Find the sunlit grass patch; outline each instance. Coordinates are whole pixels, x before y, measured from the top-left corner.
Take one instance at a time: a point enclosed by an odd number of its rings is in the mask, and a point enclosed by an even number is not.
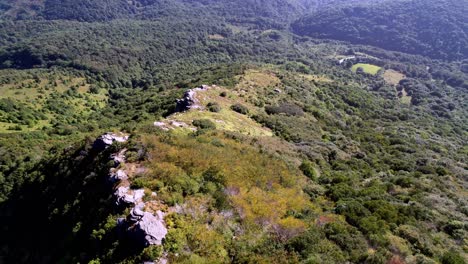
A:
[[[376,75],[379,71],[382,68],[380,67],[375,65],[369,64],[359,63],[354,65],[353,65],[351,69],[354,72],[356,72],[358,68],[362,68],[364,72],[369,74]]]

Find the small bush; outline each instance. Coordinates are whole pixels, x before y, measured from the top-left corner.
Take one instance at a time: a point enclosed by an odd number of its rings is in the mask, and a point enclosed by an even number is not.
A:
[[[94,85],[91,85],[89,89],[89,93],[94,94],[99,94],[100,92],[100,88]]]
[[[306,176],[312,180],[316,180],[317,178],[316,172],[314,167],[313,163],[307,160],[303,161],[299,168],[303,173]]]
[[[140,189],[145,187],[147,180],[143,178],[138,178],[133,181],[132,180],[131,187],[133,189]]]
[[[141,255],[141,256],[143,260],[152,261],[159,259],[162,255],[163,251],[162,247],[157,245],[152,245],[144,249]]]
[[[14,125],[16,126],[12,126],[8,127],[8,130],[21,131],[22,129],[23,128],[19,125]]]
[[[447,252],[442,256],[441,261],[442,264],[463,264],[465,263],[464,258],[460,256],[457,252],[453,251],[448,251],[450,252]]]
[[[240,104],[234,104],[236,105],[232,105],[231,108],[232,110],[241,114],[247,115],[249,112],[248,108]]]
[[[281,104],[283,105],[275,106],[269,106],[265,107],[265,111],[270,115],[281,114],[285,114],[289,116],[302,116],[304,113],[303,109],[300,107],[296,105],[292,104]]]
[[[199,120],[194,120],[192,123],[194,126],[200,129],[216,129],[216,125],[211,120],[207,119],[197,119]]]
[[[221,110],[221,108],[219,104],[215,102],[211,102],[207,104],[207,109],[211,112],[220,112]]]

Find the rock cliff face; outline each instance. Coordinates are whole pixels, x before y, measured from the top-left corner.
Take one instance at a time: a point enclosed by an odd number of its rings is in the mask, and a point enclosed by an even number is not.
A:
[[[161,245],[167,233],[164,220],[164,213],[158,210],[154,214],[145,210],[146,203],[142,200],[145,196],[145,189],[131,189],[129,173],[125,168],[126,156],[125,158],[126,149],[123,149],[116,153],[111,154],[110,159],[114,161],[114,167],[109,170],[108,181],[114,185],[114,196],[116,204],[119,208],[126,207],[131,207],[130,214],[125,218],[118,219],[118,224],[124,232],[138,243],[144,246],[155,245]],[[106,133],[98,138],[93,145],[93,149],[101,151],[107,148],[115,142],[125,143],[129,138],[129,135],[122,134]]]

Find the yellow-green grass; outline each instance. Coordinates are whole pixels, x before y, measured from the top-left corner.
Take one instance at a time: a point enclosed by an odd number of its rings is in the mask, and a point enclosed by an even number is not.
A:
[[[24,125],[20,125],[12,123],[0,122],[0,134],[3,133],[8,133],[27,132],[40,130],[44,127],[46,127],[50,126],[49,120],[38,120],[36,124],[30,127],[31,126]],[[20,127],[21,129],[22,130],[17,130],[11,129],[15,127]]]
[[[409,105],[411,104],[412,97],[408,95],[405,89],[401,90],[402,94],[400,98],[401,103]]]
[[[60,73],[40,71],[34,72],[30,71],[8,70],[0,70],[0,76],[13,76],[12,81],[4,84],[0,85],[0,99],[4,98],[19,102],[30,108],[38,111],[42,111],[51,95],[55,93],[63,93],[67,91],[72,87],[77,87],[77,92],[82,95],[81,98],[76,97],[65,99],[67,104],[74,108],[74,112],[79,114],[84,117],[93,112],[87,104],[94,105],[100,108],[105,107],[107,95],[104,90],[99,94],[92,94],[88,93],[90,84],[86,83],[86,79],[81,77],[75,77]],[[40,130],[44,127],[50,126],[50,120],[55,119],[55,115],[46,111],[47,120],[37,120],[35,125],[31,126],[23,125],[19,125],[22,130],[18,131],[28,131]],[[18,127],[18,124],[2,122],[0,122],[0,133],[13,133],[17,131],[10,129],[14,127]],[[39,78],[33,79],[32,73],[38,74]]]
[[[215,34],[211,35],[208,35],[208,38],[212,40],[221,40],[225,39],[225,37],[219,34]]]
[[[174,114],[168,117],[169,120],[172,120],[185,123],[190,126],[193,120],[201,119],[208,119],[216,124],[216,128],[220,130],[233,131],[252,136],[273,136],[272,132],[255,121],[246,115],[238,113],[229,108],[233,105],[239,103],[249,108],[250,113],[256,113],[257,109],[240,98],[235,91],[230,91],[221,87],[212,86],[209,90],[203,91],[198,91],[196,96],[199,101],[201,106],[204,107],[210,102],[214,102],[218,103],[222,110],[218,112],[211,112],[207,109],[200,110],[194,109],[184,112]],[[228,96],[224,97],[220,96],[221,92],[226,92]]]
[[[260,70],[253,69],[246,71],[244,75],[238,76],[238,85],[235,87],[238,89],[252,90],[252,88],[264,88],[276,86],[281,84],[281,80],[272,72],[265,70]]]
[[[392,85],[397,85],[401,80],[405,78],[405,75],[401,73],[391,69],[387,70],[384,71],[383,77],[386,82]]]
[[[370,74],[374,75],[378,73],[381,68],[381,67],[375,65],[369,64],[359,63],[354,65],[353,65],[351,69],[354,72],[356,72],[358,68],[362,68],[364,72]]]

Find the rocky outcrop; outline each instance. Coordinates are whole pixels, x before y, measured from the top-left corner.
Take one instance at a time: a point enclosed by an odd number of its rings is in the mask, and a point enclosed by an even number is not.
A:
[[[125,186],[119,186],[113,195],[116,197],[116,205],[121,206],[136,205],[143,202],[142,201],[142,200],[145,194],[143,189],[133,190],[129,188],[131,187]]]
[[[146,246],[153,245],[161,245],[163,240],[168,232],[165,226],[164,221],[164,212],[158,211],[154,214],[149,213],[144,211],[139,208],[141,206],[137,206],[132,209],[130,215],[127,217],[126,222],[127,229],[130,233],[133,236]]]
[[[177,100],[176,112],[181,112],[186,111],[192,109],[203,109],[203,106],[200,105],[200,101],[197,98],[197,92],[201,91],[205,91],[209,89],[209,86],[205,85],[201,85],[203,86],[188,90],[185,94],[183,98]]]
[[[167,120],[163,122],[154,122],[154,126],[159,128],[165,131],[167,131],[178,128],[188,128],[194,131],[197,129],[190,126],[186,123],[181,121],[171,120]]]
[[[128,178],[127,173],[125,171],[121,170],[116,170],[118,171],[111,171],[109,177],[109,179],[111,183],[116,183],[120,181],[127,180]]]
[[[109,132],[105,134],[104,134],[97,138],[93,144],[93,149],[97,151],[101,151],[105,149],[111,145],[115,142],[119,142],[121,143],[126,142],[129,138],[129,136],[125,134],[121,133],[117,134],[118,133],[113,133]]]
[[[161,245],[167,233],[164,220],[164,213],[158,209],[154,214],[145,210],[146,203],[142,200],[145,196],[145,189],[140,189],[134,190],[130,188],[129,175],[128,166],[125,166],[126,159],[125,154],[127,150],[123,149],[118,152],[110,155],[110,158],[114,163],[108,174],[108,180],[115,187],[114,196],[116,202],[116,206],[121,207],[131,207],[130,214],[125,218],[118,219],[117,223],[125,233],[143,246],[156,245]],[[128,136],[123,134],[107,133],[98,138],[93,145],[93,149],[100,151],[104,150],[115,142],[127,142]],[[157,196],[157,193],[152,193],[151,196]]]
[[[124,163],[126,159],[125,154],[127,150],[128,149],[123,149],[117,153],[111,155],[110,157],[114,162],[114,167],[118,167],[119,165]]]

